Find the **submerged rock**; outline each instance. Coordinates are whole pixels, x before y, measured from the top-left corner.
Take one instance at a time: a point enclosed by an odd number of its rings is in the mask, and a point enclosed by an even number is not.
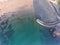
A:
[[[12,30],[8,31],[4,34],[9,38],[13,35],[14,31]]]
[[[58,37],[56,38],[60,38],[60,23],[55,26],[55,31],[53,32],[53,36]]]
[[[0,45],[8,45],[8,39],[1,31],[0,34],[0,42],[1,44]]]
[[[8,45],[9,40],[12,35],[13,35],[14,31],[12,28],[12,25],[9,21],[9,16],[5,15],[4,15],[0,17],[0,30],[1,28],[0,35],[0,39],[1,45]]]

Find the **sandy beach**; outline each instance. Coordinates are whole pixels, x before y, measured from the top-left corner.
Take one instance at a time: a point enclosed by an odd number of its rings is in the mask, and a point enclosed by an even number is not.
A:
[[[15,12],[19,10],[29,9],[32,10],[33,8],[33,1],[31,0],[6,0],[8,1],[0,2],[0,15],[4,15],[2,14],[10,12]]]

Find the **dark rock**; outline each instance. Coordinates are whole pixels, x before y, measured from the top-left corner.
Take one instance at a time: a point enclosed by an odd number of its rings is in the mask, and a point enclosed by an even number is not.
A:
[[[8,24],[8,19],[3,21],[2,20],[1,25]]]

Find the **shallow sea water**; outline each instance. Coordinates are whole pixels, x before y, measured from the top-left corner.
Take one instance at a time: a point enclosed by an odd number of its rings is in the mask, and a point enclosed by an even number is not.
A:
[[[8,39],[4,42],[5,44],[1,44],[1,45],[60,45],[59,43],[60,41],[55,39],[55,38],[52,37],[52,35],[48,31],[46,28],[44,28],[37,23],[36,23],[35,19],[36,20],[33,14],[24,14],[24,15],[17,15],[17,16],[10,17],[9,21],[10,20],[10,22],[9,23],[11,23],[10,27],[9,27],[11,29],[12,27],[13,31],[10,33],[5,34],[7,35],[7,37],[6,38]],[[9,36],[9,34],[11,35]],[[9,38],[7,38],[8,36]],[[7,29],[6,29],[7,30]],[[11,34],[12,33],[12,34]]]

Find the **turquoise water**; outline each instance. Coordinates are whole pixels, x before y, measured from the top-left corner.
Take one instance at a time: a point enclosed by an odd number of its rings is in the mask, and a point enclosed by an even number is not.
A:
[[[36,23],[35,19],[36,20],[33,14],[25,14],[23,15],[19,16],[21,15],[15,16],[10,18],[10,22],[12,26],[13,31],[14,29],[14,33],[13,33],[11,37],[10,35],[10,39],[9,37],[7,43],[9,44],[6,44],[6,45],[10,44],[8,45],[60,45],[59,42],[59,40],[57,40],[51,36],[51,35],[46,28],[44,28],[37,23]],[[9,42],[10,43],[8,43],[8,42]]]

